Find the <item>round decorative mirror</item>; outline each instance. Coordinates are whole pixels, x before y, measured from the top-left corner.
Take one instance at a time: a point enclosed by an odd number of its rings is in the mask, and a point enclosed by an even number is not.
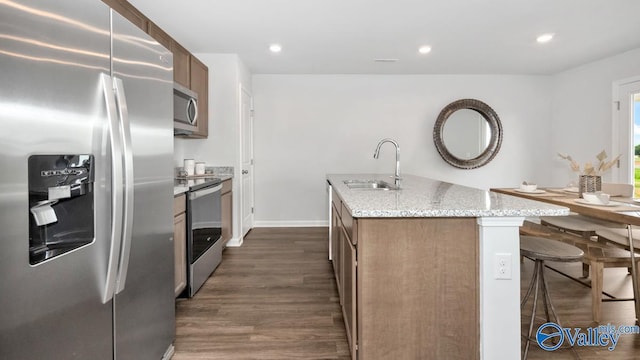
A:
[[[471,169],[480,167],[488,163],[495,157],[501,145],[502,137],[502,125],[496,112],[484,102],[473,99],[462,99],[453,102],[446,106],[440,113],[434,125],[433,137],[436,148],[443,159],[452,166],[465,169]]]

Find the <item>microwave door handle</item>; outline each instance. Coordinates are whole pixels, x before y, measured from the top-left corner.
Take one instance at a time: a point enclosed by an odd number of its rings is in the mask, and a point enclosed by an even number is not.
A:
[[[222,185],[221,184],[214,187],[204,189],[191,192],[190,193],[189,199],[192,200],[220,191],[221,191],[222,187]]]
[[[198,115],[198,107],[197,102],[194,98],[190,98],[188,102],[187,111],[186,109],[187,115],[187,120],[188,118],[191,125],[195,125],[197,121]],[[192,106],[194,109],[194,116],[192,120],[191,117],[189,113],[189,110]]]
[[[122,241],[119,267],[115,293],[118,294],[124,290],[127,276],[131,246],[133,221],[134,199],[134,180],[133,155],[130,126],[126,97],[123,83],[120,78],[114,77],[115,81],[116,100],[118,106],[120,122],[120,129],[123,141],[124,177],[124,211],[123,215],[124,223],[122,233]]]
[[[117,109],[114,94],[113,84],[111,76],[103,73],[101,77],[105,99],[106,111],[108,122],[109,144],[111,156],[111,230],[109,256],[108,256],[106,277],[102,299],[103,304],[109,302],[113,297],[116,280],[116,276],[121,243],[123,196],[123,179],[122,148],[117,116],[116,115]]]

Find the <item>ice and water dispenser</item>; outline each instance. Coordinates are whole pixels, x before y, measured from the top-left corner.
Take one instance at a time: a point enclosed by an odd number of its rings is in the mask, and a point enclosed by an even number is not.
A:
[[[65,253],[92,242],[94,238],[94,161],[93,155],[31,155],[28,160],[29,218],[29,258],[30,264],[34,265]]]

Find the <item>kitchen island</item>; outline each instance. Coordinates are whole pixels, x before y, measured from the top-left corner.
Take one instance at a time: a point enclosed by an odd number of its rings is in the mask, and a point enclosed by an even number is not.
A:
[[[520,359],[520,296],[519,229],[525,217],[568,215],[567,208],[405,174],[398,190],[352,188],[345,183],[354,180],[383,180],[391,184],[394,180],[387,175],[359,174],[328,174],[330,219],[330,258],[333,262],[352,359]]]

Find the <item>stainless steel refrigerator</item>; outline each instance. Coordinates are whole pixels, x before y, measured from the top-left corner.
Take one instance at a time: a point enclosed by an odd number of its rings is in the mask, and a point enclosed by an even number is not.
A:
[[[0,3],[0,359],[133,359],[161,359],[172,355],[175,333],[173,282],[173,205],[172,54],[99,0],[7,0]]]

